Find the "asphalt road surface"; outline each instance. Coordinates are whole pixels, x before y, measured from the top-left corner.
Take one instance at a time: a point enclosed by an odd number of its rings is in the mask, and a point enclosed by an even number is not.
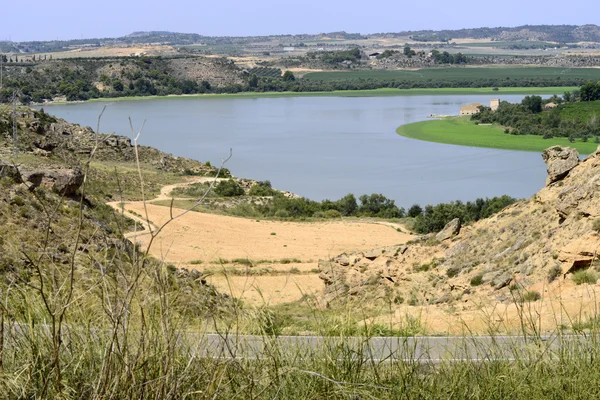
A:
[[[222,335],[210,334],[202,336],[198,348],[200,355],[217,358],[239,358],[258,359],[270,357],[274,354],[282,356],[315,358],[320,355],[331,358],[381,361],[414,361],[426,363],[431,362],[453,361],[522,360],[528,357],[551,356],[562,350],[575,350],[597,345],[595,337],[572,335],[533,337],[514,336],[430,337],[373,337],[369,338],[349,337],[289,336],[270,337],[241,335]]]

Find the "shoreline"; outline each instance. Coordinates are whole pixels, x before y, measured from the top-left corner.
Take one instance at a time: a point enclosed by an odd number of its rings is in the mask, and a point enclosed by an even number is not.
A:
[[[365,90],[349,90],[306,92],[250,92],[219,94],[187,94],[179,95],[111,97],[90,99],[85,101],[52,101],[33,105],[41,107],[45,106],[99,102],[142,101],[177,99],[225,99],[229,98],[236,99],[280,98],[293,97],[390,97],[432,95],[493,95],[497,96],[506,95],[533,94],[546,95],[559,94],[577,89],[577,87],[566,86],[562,87],[507,87],[496,90],[492,88],[431,88],[397,89],[388,88]]]
[[[397,134],[406,138],[442,144],[516,151],[541,152],[554,145],[576,148],[581,155],[591,154],[600,146],[592,141],[584,142],[579,140],[572,143],[565,137],[554,137],[550,139],[545,139],[541,136],[533,135],[511,135],[504,132],[503,127],[497,125],[487,124],[474,125],[465,117],[447,117],[442,119],[421,121],[402,125],[395,130]]]

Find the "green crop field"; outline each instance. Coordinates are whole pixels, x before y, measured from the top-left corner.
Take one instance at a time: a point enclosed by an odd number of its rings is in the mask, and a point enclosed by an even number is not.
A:
[[[549,147],[555,145],[574,147],[582,154],[591,154],[599,146],[592,141],[583,143],[579,140],[573,143],[569,142],[567,138],[559,138],[545,139],[541,136],[533,135],[512,135],[504,133],[503,127],[488,125],[476,125],[467,117],[452,117],[439,120],[424,121],[401,126],[397,129],[397,133],[404,137],[433,142],[458,145],[512,150],[533,151],[540,152]]]
[[[415,81],[432,80],[448,81],[455,80],[500,79],[547,78],[577,78],[596,81],[600,80],[600,68],[573,68],[531,67],[509,67],[487,68],[463,67],[449,67],[447,68],[432,68],[413,71],[405,70],[381,70],[347,71],[315,72],[304,75],[304,79],[328,81],[330,80],[353,79],[401,80],[411,80]]]
[[[560,45],[555,43],[536,41],[494,41],[490,42],[483,42],[461,43],[460,46],[463,47],[504,47],[517,46],[540,47],[555,47]]]

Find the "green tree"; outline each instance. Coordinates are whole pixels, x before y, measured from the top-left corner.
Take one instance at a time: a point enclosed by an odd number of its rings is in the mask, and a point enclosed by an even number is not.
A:
[[[256,88],[258,85],[258,81],[259,83],[258,77],[254,74],[252,74],[248,81],[248,86],[254,88]]]
[[[527,96],[523,99],[521,104],[528,110],[532,113],[536,114],[541,112],[542,110],[542,98],[539,96],[533,95],[531,96]]]
[[[292,71],[287,70],[283,75],[283,81],[288,82],[295,81],[295,77]]]
[[[421,215],[423,212],[423,210],[421,206],[417,204],[415,204],[409,208],[407,213],[408,217],[410,217],[414,218]]]
[[[238,182],[232,179],[221,181],[215,186],[215,193],[219,195],[219,196],[228,197],[240,196],[244,194],[244,191],[238,183]]]
[[[600,82],[595,83],[590,81],[581,86],[580,91],[580,97],[581,101],[591,101],[600,100]]]
[[[342,215],[347,216],[351,216],[356,214],[358,207],[357,200],[353,194],[349,194],[337,201],[338,206],[337,209]]]

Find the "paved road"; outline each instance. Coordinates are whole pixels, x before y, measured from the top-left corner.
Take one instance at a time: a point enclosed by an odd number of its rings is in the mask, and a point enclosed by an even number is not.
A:
[[[211,334],[202,337],[198,348],[201,355],[218,358],[265,358],[276,351],[283,356],[288,355],[297,358],[311,358],[321,355],[340,359],[350,357],[357,360],[392,361],[407,361],[432,362],[469,360],[474,361],[523,359],[527,357],[551,356],[561,349],[583,348],[597,345],[594,338],[574,335],[548,336],[537,338],[525,338],[521,336],[429,337],[378,337],[366,338],[350,337],[346,338],[309,336],[281,336],[274,338],[255,336],[222,336]]]

